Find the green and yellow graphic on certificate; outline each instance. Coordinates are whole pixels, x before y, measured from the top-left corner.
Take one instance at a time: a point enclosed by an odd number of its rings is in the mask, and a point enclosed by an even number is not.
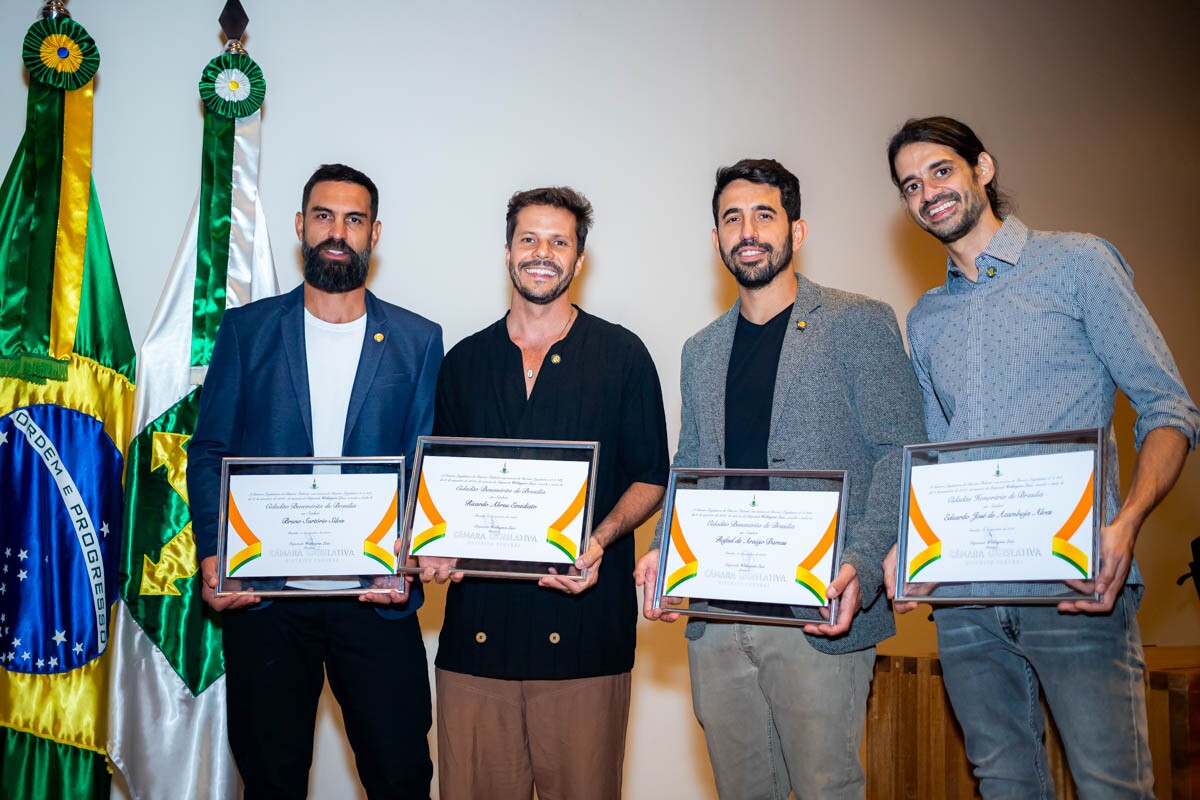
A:
[[[762,491],[694,489],[674,493],[665,570],[665,596],[800,606],[827,606],[826,588],[833,575],[836,536],[841,494],[836,491]]]
[[[546,459],[533,457],[488,457],[435,455],[425,451],[419,461],[417,500],[412,511],[410,556],[496,561],[572,564],[579,555],[585,531],[591,461]]]
[[[353,576],[392,575],[395,571],[394,549],[398,533],[399,493],[396,473],[312,474],[230,474],[228,480],[224,558],[225,575],[239,579],[296,576]]]
[[[903,569],[906,582],[949,583],[1089,579],[1094,575],[1093,542],[1096,525],[1096,459],[1094,449],[911,466]]]

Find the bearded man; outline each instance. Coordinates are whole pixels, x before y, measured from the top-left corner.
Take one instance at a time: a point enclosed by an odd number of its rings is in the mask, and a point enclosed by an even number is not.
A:
[[[304,259],[304,283],[291,292],[227,311],[217,336],[200,403],[197,428],[189,446],[188,488],[206,602],[222,615],[229,739],[248,798],[306,798],[316,712],[326,674],[341,708],[360,779],[370,798],[428,798],[432,772],[427,741],[431,712],[425,653],[415,612],[423,600],[418,587],[405,606],[397,593],[370,594],[357,598],[289,598],[266,604],[251,596],[215,596],[221,459],[234,456],[406,456],[410,465],[417,438],[432,429],[434,389],[443,352],[440,326],[380,299],[365,289],[371,250],[379,239],[378,190],[366,175],[342,164],[322,165],[307,182],[295,223]],[[377,700],[380,674],[389,686],[407,687],[403,707],[384,709]]]
[[[674,466],[688,468],[803,470],[847,470],[849,493],[842,564],[826,595],[841,600],[837,619],[813,618],[798,626],[693,618],[686,627],[693,708],[704,730],[719,796],[741,800],[772,800],[789,797],[862,798],[865,782],[859,755],[876,643],[894,633],[893,617],[883,596],[881,561],[894,537],[899,504],[903,444],[924,441],[919,391],[891,308],[882,302],[815,284],[792,270],[793,253],[806,239],[798,178],[774,159],[745,160],[718,170],[712,199],[714,248],[737,282],[738,299],[730,309],[684,344],[681,375],[682,422]],[[636,565],[637,583],[645,585],[645,617],[673,622],[679,615],[652,608],[663,526],[660,522],[653,547]],[[790,488],[786,478],[726,477],[724,488],[759,491]],[[720,603],[725,612],[763,613],[762,604]],[[782,607],[770,615],[803,617],[808,609]]]
[[[1038,585],[1043,604],[938,605],[934,611],[944,681],[983,798],[1053,798],[1039,699],[1043,697],[1056,723],[1079,797],[1148,798],[1155,796],[1144,686],[1145,661],[1136,612],[1146,586],[1133,552],[1144,521],[1171,489],[1200,438],[1200,415],[1158,327],[1135,289],[1132,270],[1113,244],[1089,234],[1032,230],[1010,212],[997,180],[998,162],[968,125],[947,116],[908,120],[890,139],[887,155],[891,176],[911,220],[946,247],[945,282],[927,291],[908,315],[907,332],[932,443],[1095,428],[1105,428],[1104,515],[1095,582]],[[1121,498],[1114,416],[1117,389],[1126,395],[1135,413],[1134,442],[1138,452],[1126,494]],[[1002,584],[966,584],[964,594],[995,600],[1008,590]],[[895,549],[884,566],[894,596]],[[1095,591],[1095,601],[1061,596]],[[895,603],[899,613],[912,611],[916,602]]]
[[[532,582],[461,577],[449,562],[427,567],[423,579],[455,580],[449,591],[436,661],[440,796],[445,800],[481,798],[528,800],[536,784],[538,797],[606,800],[620,796],[637,610],[631,575],[634,563],[633,531],[659,507],[668,473],[665,417],[657,371],[643,343],[631,331],[593,316],[570,302],[567,289],[582,267],[592,208],[586,197],[566,187],[520,191],[508,201],[505,260],[512,284],[509,312],[498,321],[459,343],[447,355],[437,387],[435,433],[448,436],[599,441],[592,529],[588,547],[574,566],[590,569],[585,583],[554,575]]]

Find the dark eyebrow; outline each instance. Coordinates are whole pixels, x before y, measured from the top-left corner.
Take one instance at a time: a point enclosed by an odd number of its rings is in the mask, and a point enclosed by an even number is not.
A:
[[[332,209],[322,206],[312,206],[309,211],[309,213],[323,212],[331,214],[335,213]],[[369,217],[368,213],[364,211],[348,211],[344,216],[348,217],[352,216]]]
[[[769,204],[758,204],[752,207],[752,210],[769,211],[773,213],[778,213],[776,209]],[[721,215],[722,220],[723,219],[732,213],[740,212],[743,210],[739,207],[729,207]]]
[[[546,238],[555,239],[568,239],[569,237],[568,233],[552,232],[543,234]],[[536,231],[531,229],[518,230],[514,232],[514,237],[517,237],[525,235],[531,235],[536,236],[540,234]]]
[[[925,168],[929,171],[933,171],[943,166],[951,165],[954,163],[949,159],[941,159],[930,164]],[[908,175],[899,181],[901,187],[910,181],[917,179],[918,176],[914,175]]]

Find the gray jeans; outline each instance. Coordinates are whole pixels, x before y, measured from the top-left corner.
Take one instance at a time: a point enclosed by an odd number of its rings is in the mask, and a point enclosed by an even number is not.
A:
[[[1134,600],[1126,587],[1109,615],[1061,614],[1052,606],[1003,606],[984,608],[943,608],[935,611],[940,655],[946,689],[964,733],[967,754],[980,781],[980,794],[988,800],[1021,800],[1055,797],[1043,743],[1044,717],[1039,701],[1039,684],[1057,725],[1080,798],[1152,798],[1153,775],[1149,748],[1144,679],[1145,667]]]
[[[794,789],[797,800],[864,797],[864,775],[859,755],[875,655],[874,648],[842,655],[828,655],[814,649],[797,627],[732,623],[709,624],[701,638],[688,642],[693,708],[704,730],[719,797],[734,800],[784,800]]]

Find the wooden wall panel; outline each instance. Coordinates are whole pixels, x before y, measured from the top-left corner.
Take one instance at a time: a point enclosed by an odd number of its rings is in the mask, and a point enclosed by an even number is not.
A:
[[[862,755],[867,775],[867,800],[969,800],[978,796],[963,745],[961,730],[953,716],[943,685],[940,664],[936,657],[894,656],[878,657],[868,708]],[[1155,796],[1175,800],[1200,800],[1200,648],[1148,648],[1147,711],[1156,784]],[[1062,800],[1077,800],[1062,745],[1052,721],[1048,721],[1046,738],[1050,772]]]

